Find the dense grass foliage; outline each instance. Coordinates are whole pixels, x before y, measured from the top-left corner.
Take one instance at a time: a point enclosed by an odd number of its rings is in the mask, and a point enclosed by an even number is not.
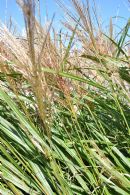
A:
[[[117,38],[113,31],[114,27],[110,18],[109,34],[104,33],[100,25],[96,26],[92,19],[97,14],[92,15],[88,0],[86,5],[77,0],[72,0],[74,13],[71,13],[68,9],[64,7],[61,1],[58,1],[59,5],[63,8],[69,18],[69,22],[64,24],[68,30],[68,34],[65,35],[62,31],[58,33],[53,30],[53,37],[51,30],[53,23],[53,19],[47,29],[41,26],[35,17],[35,7],[37,4],[32,0],[18,0],[17,2],[21,8],[25,19],[26,35],[24,39],[17,37],[2,24],[0,28],[0,66],[0,193],[3,195],[8,194],[23,195],[27,194],[32,195],[40,195],[44,194],[49,195],[57,194],[70,195],[82,195],[86,194],[101,195],[113,195],[117,194],[126,195],[130,194],[130,93],[130,60],[129,51],[127,47],[129,34],[130,21],[129,19]]]

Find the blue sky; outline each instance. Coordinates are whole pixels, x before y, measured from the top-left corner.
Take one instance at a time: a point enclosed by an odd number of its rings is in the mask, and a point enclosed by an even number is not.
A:
[[[102,21],[106,24],[108,20],[111,16],[115,16],[118,15],[126,18],[127,20],[130,16],[130,3],[128,3],[128,0],[95,0],[95,2],[96,2],[99,14],[102,18]],[[10,16],[12,16],[13,20],[19,25],[19,29],[22,28],[20,29],[24,28],[24,24],[22,15],[20,10],[18,6],[17,5],[15,0],[0,0],[0,20],[4,21],[9,19]],[[59,20],[61,20],[63,17],[63,12],[56,4],[54,0],[46,0],[46,4],[45,2],[44,4],[45,0],[41,0],[42,4],[41,9],[42,14],[43,12],[43,16],[45,16],[45,7],[47,8],[49,17],[51,18],[54,12],[56,14],[55,19],[55,27],[59,28],[57,27],[60,25]],[[120,18],[118,23],[121,27],[124,24],[125,20],[121,19]],[[63,0],[66,5],[69,5],[70,0]],[[92,0],[90,0],[91,3]],[[45,17],[44,18],[45,20]]]

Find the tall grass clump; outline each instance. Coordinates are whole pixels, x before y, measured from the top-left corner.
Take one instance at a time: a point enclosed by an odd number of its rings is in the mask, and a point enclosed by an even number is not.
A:
[[[130,195],[130,143],[129,141],[130,131],[130,60],[128,43],[129,35],[130,20],[129,18],[119,34],[115,33],[112,17],[110,20],[108,32],[104,31],[99,21],[96,11],[96,7],[92,8],[87,0],[86,3],[76,0],[71,0],[72,9],[65,7],[61,0],[56,2],[63,8],[66,15],[66,20],[62,25],[67,28],[68,34],[62,31],[56,32],[53,26],[53,18],[48,26],[42,26],[37,17],[36,9],[38,5],[36,1],[32,0],[16,0],[22,10],[26,29],[26,37],[22,38],[18,37],[14,34],[3,24],[0,25],[0,192],[2,195],[7,194],[23,195],[27,194],[32,195],[40,195],[44,194],[49,195],[55,194],[74,195],[83,194],[106,195],[113,194]]]

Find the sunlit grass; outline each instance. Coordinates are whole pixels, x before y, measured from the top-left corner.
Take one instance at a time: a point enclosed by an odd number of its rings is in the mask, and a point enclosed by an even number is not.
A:
[[[0,27],[1,48],[4,48],[0,52],[0,155],[0,193],[20,195],[24,194],[35,195],[40,195],[44,194],[48,195],[57,194],[71,195],[90,194],[100,195],[117,194],[126,195],[130,194],[130,146],[129,138],[130,132],[130,95],[129,91],[130,81],[130,63],[129,52],[126,46],[129,34],[129,19],[121,33],[118,39],[114,38],[112,19],[110,19],[110,32],[107,34],[101,30],[100,25],[96,28],[93,22],[89,7],[89,2],[87,1],[86,7],[89,8],[84,11],[84,6],[76,0],[71,1],[76,14],[72,13],[66,8],[65,10],[69,17],[72,23],[65,23],[69,33],[66,36],[66,44],[62,32],[58,33],[54,32],[54,37],[50,37],[53,19],[47,31],[43,28],[35,18],[34,10],[35,6],[34,1],[18,1],[24,15],[27,37],[23,40],[18,39],[4,26]],[[62,3],[58,1],[61,7],[63,7]]]

